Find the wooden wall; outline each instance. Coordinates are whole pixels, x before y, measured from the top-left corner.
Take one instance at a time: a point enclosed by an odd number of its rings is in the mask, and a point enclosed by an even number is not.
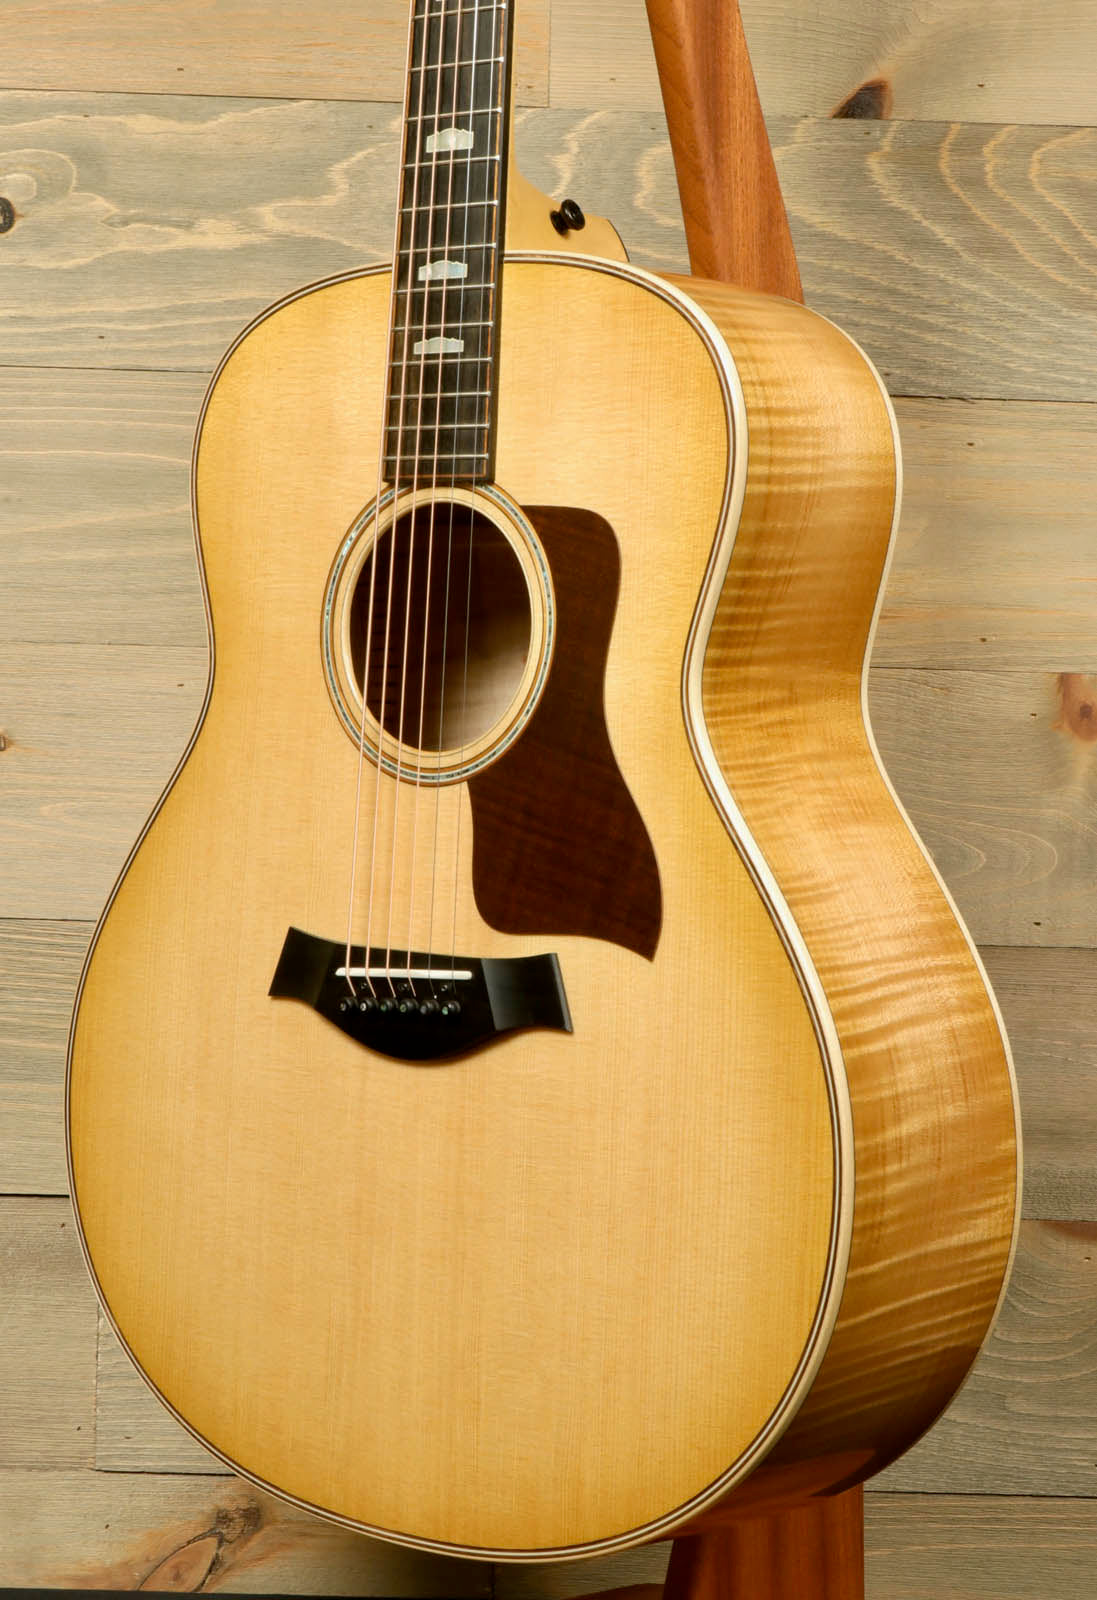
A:
[[[204,632],[188,527],[188,461],[195,414],[216,356],[252,313],[296,284],[381,256],[390,237],[404,0],[4,0],[0,81],[0,189],[15,217],[0,239],[0,730],[0,1584],[195,1587],[311,1593],[549,1597],[660,1579],[667,1547],[580,1567],[499,1570],[410,1556],[292,1513],[229,1477],[156,1409],[98,1320],[65,1200],[60,1091],[68,1013],[82,951],[120,863],[187,737],[205,682]],[[809,299],[862,340],[896,394],[907,459],[906,509],[871,677],[874,717],[888,768],[981,944],[1013,1035],[1026,1117],[1028,1183],[1021,1246],[1007,1308],[971,1382],[934,1433],[873,1486],[867,1518],[869,1600],[1091,1600],[1097,1563],[1097,1015],[1097,188],[1097,10],[1086,0],[742,0]],[[615,219],[638,263],[681,270],[684,246],[642,0],[521,0],[518,135],[521,164],[534,182]]]

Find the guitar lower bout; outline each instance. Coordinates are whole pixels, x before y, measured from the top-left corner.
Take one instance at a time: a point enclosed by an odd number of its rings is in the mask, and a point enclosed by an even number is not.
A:
[[[203,414],[193,476],[200,559],[217,657],[204,718],[115,889],[88,956],[69,1050],[69,1150],[80,1234],[110,1320],[153,1389],[224,1462],[299,1505],[409,1546],[517,1560],[597,1554],[665,1535],[787,1462],[823,1487],[850,1458],[873,1463],[926,1422],[985,1332],[999,1290],[1013,1213],[1008,1077],[964,940],[875,763],[860,704],[861,664],[887,548],[896,489],[889,416],[873,374],[833,329],[788,303],[670,286],[613,262],[518,257],[504,267],[493,489],[380,499],[390,278],[356,273],[302,290],[254,323],[219,368]],[[419,1048],[475,980],[494,1032],[432,1059]],[[504,977],[533,959],[541,1010],[517,1025]],[[975,1150],[979,1200],[949,1198],[941,1175]],[[444,543],[452,593],[473,587],[458,651],[439,557]],[[838,706],[838,750],[820,741],[815,691]],[[930,950],[936,988],[925,1004],[906,987]],[[393,1049],[393,1008],[418,1032]],[[855,840],[833,824],[863,817]],[[863,1371],[881,1379],[862,1405]]]

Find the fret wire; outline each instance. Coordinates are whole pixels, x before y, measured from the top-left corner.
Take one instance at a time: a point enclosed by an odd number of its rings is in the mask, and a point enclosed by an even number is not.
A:
[[[465,11],[462,6],[452,10],[428,10],[420,11],[416,5],[415,12],[416,21],[430,21],[440,18],[446,20],[453,19],[463,16],[467,18],[475,13],[482,14],[496,12],[504,12],[508,9],[506,2],[496,4],[482,4]]]
[[[443,391],[441,398],[445,400],[459,400],[490,397],[493,392],[490,388],[472,389],[462,389],[458,392]],[[417,394],[406,394],[400,397],[405,403],[419,398]],[[429,395],[424,398],[433,400],[438,397],[434,395]]]
[[[488,116],[500,118],[503,108],[501,104],[497,105],[475,109],[464,109],[459,112],[460,117],[481,117]],[[434,120],[436,113],[423,113],[421,114],[410,114],[405,120],[409,123],[420,123]],[[471,129],[462,129],[458,131],[471,131]]]
[[[488,425],[483,417],[474,422],[427,422],[424,427],[437,427],[445,434],[482,434]],[[385,422],[385,433],[394,435],[400,425],[396,422]],[[449,395],[450,400],[459,400],[462,395]]]
[[[428,156],[433,160],[436,156],[443,159],[452,156],[455,164],[462,166],[483,163],[500,163],[502,158],[499,154],[471,155],[468,151],[459,150],[452,151],[426,152],[421,154],[420,159],[424,164]]]
[[[420,328],[426,332],[445,332],[449,327],[472,328],[494,327],[494,319],[488,319],[462,320],[458,318],[452,323],[437,321],[429,321],[421,322],[416,318],[413,325]]]
[[[502,64],[506,58],[500,55],[494,55],[485,57],[469,58],[460,58],[450,61],[437,62],[433,60],[414,63],[411,68],[412,72],[427,71],[446,71],[455,69],[460,70],[481,66]]]
[[[409,214],[418,212],[428,216],[432,210],[445,209],[439,206],[426,206],[422,204],[413,204],[399,207],[402,214]],[[493,197],[481,200],[470,200],[461,202],[461,207],[486,206],[498,209],[500,203],[497,198]]]

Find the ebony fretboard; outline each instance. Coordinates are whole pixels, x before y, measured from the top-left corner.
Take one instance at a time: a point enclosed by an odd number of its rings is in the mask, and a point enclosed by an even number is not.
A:
[[[495,394],[509,110],[509,67],[513,0],[413,0],[393,297],[393,328],[386,413],[385,479],[400,486],[490,479],[493,471]]]

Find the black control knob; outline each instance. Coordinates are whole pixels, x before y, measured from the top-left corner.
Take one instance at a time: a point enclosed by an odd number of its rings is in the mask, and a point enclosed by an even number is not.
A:
[[[585,227],[585,216],[579,204],[571,198],[562,201],[558,210],[550,211],[550,220],[558,233],[564,235],[571,231],[578,231]]]

